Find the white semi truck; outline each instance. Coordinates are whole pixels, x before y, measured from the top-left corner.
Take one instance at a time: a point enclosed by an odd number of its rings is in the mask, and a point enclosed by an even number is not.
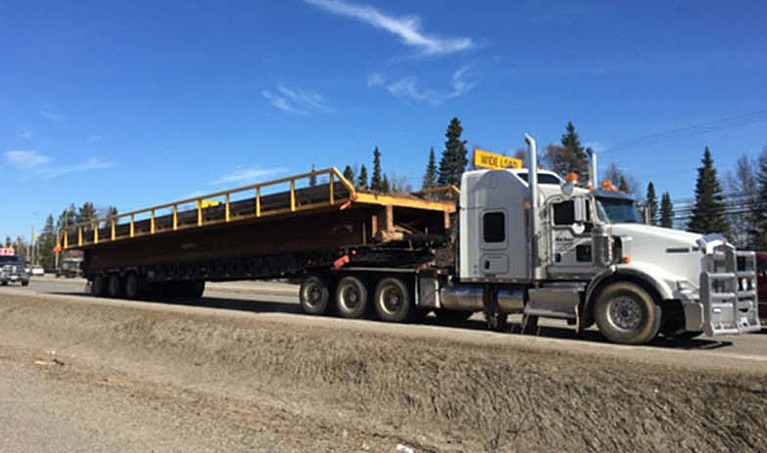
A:
[[[601,333],[614,343],[643,344],[652,340],[661,332],[668,336],[690,338],[704,333],[709,336],[759,331],[755,252],[737,250],[721,235],[701,235],[643,224],[638,216],[635,201],[625,194],[612,190],[580,188],[564,181],[556,174],[538,169],[535,140],[526,135],[530,156],[528,169],[480,170],[466,172],[462,179],[460,200],[458,270],[456,275],[419,282],[419,294],[430,306],[455,310],[485,310],[492,325],[501,326],[509,312],[523,314],[523,329],[534,327],[539,317],[568,319],[580,331],[596,323]],[[591,157],[591,187],[597,187],[596,156]]]
[[[737,250],[720,235],[699,235],[642,224],[632,198],[613,190],[582,188],[538,167],[535,141],[528,135],[529,168],[478,169],[463,173],[458,205],[444,196],[417,194],[387,194],[355,188],[335,167],[175,202],[64,228],[62,250],[83,250],[83,272],[94,296],[167,299],[202,297],[205,281],[282,278],[303,278],[299,296],[305,314],[335,314],[348,318],[368,317],[372,312],[382,321],[399,322],[413,320],[433,310],[440,318],[456,321],[483,311],[491,328],[506,330],[508,315],[521,315],[522,332],[534,332],[540,317],[565,319],[580,332],[595,324],[606,338],[616,343],[645,344],[660,334],[684,339],[700,335],[740,334],[759,330],[755,253]],[[597,187],[596,156],[591,157],[591,187]]]

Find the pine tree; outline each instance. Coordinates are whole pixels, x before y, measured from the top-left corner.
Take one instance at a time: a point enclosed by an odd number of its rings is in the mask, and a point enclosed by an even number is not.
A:
[[[56,245],[56,240],[57,240],[53,214],[49,215],[46,220],[38,241],[38,263],[46,269],[50,269],[54,267],[55,257],[53,250]]]
[[[695,191],[695,201],[692,212],[692,216],[687,226],[688,230],[699,233],[721,233],[729,236],[729,227],[724,214],[725,204],[720,183],[717,176],[710,150],[706,146],[701,165],[698,169],[698,174]]]
[[[584,147],[581,145],[579,137],[572,122],[568,121],[566,128],[566,133],[561,136],[561,145],[567,152],[568,167],[567,172],[572,172],[577,174],[580,181],[588,181],[588,162]]]
[[[468,162],[467,156],[466,141],[461,139],[461,135],[463,131],[460,121],[457,117],[453,117],[450,122],[445,135],[447,139],[445,145],[439,166],[439,172],[438,181],[440,185],[459,185],[462,173],[464,172]]]
[[[653,182],[649,182],[647,187],[646,204],[648,208],[649,216],[649,225],[657,225],[658,203]]]
[[[8,248],[12,246],[12,240],[10,236],[11,235],[6,235],[5,242],[5,248]]]
[[[391,189],[389,180],[388,176],[384,173],[381,185],[381,191],[385,193],[387,193],[391,192]]]
[[[91,202],[86,202],[78,209],[76,219],[77,223],[91,222],[96,219],[96,210],[94,204]]]
[[[354,182],[354,171],[350,165],[346,165],[346,166],[343,171],[343,177],[353,184]]]
[[[313,163],[311,166],[311,174],[309,178],[309,186],[314,188],[317,184],[317,177],[315,173],[315,166]]]
[[[619,179],[619,183],[618,190],[624,193],[628,192],[628,187],[625,176],[621,176]]]
[[[363,164],[360,169],[360,173],[359,174],[357,183],[357,187],[361,189],[366,190],[368,189],[368,179],[367,170],[364,164]]]
[[[373,153],[373,173],[371,178],[370,185],[371,190],[378,191],[383,191],[382,186],[381,154],[377,146],[376,146]]]
[[[664,192],[661,197],[660,212],[660,226],[667,228],[673,228],[673,219],[674,217],[673,206],[669,192]]]
[[[758,166],[756,178],[758,187],[756,195],[756,201],[751,207],[752,214],[753,230],[751,234],[752,245],[758,250],[764,250],[767,246],[767,147],[765,147],[758,159]]]
[[[433,146],[430,149],[429,157],[425,174],[424,175],[422,185],[422,190],[430,189],[436,187],[437,183],[437,169],[435,159],[434,149]]]

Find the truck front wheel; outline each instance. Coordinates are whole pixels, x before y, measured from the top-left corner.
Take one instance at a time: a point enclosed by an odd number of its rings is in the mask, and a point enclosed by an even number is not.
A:
[[[330,299],[330,289],[325,280],[315,276],[311,276],[302,282],[299,292],[299,297],[301,306],[304,313],[315,315],[319,315],[323,314],[327,311]]]
[[[368,305],[368,292],[366,286],[359,278],[348,276],[341,279],[337,286],[335,295],[336,305],[339,313],[342,317],[349,318],[361,318],[367,313]]]
[[[391,322],[402,322],[410,320],[415,309],[412,302],[408,288],[399,278],[384,278],[378,284],[376,288],[374,300],[375,310],[380,320]]]
[[[619,282],[608,285],[600,294],[596,302],[594,315],[600,331],[607,339],[615,343],[626,344],[645,344],[655,338],[660,328],[661,322],[661,309],[650,294],[640,286],[629,282]]]

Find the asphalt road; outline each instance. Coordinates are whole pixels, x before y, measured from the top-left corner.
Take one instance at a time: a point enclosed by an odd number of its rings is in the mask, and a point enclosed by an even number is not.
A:
[[[302,315],[297,295],[298,286],[277,282],[244,282],[208,283],[203,298],[192,304],[203,308],[242,311],[281,317]],[[665,351],[687,351],[687,356],[705,358],[725,357],[767,363],[767,327],[759,333],[736,336],[702,337],[686,343],[675,342],[660,338],[651,344],[643,347],[619,347],[631,349],[649,349],[661,353]],[[583,333],[577,333],[562,320],[541,320],[538,336],[547,345],[556,349],[584,348],[596,346],[614,346],[607,343],[594,327]],[[85,289],[85,279],[57,279],[47,275],[43,278],[34,278],[26,290],[42,294],[56,294],[81,298]],[[481,314],[476,314],[461,327],[441,326],[430,316],[421,324],[439,328],[439,335],[451,336],[458,330],[465,336],[467,331],[487,331]],[[384,328],[390,328],[390,324],[374,322]],[[338,319],[338,323],[348,323],[353,321]],[[416,328],[419,326],[407,325],[399,328]],[[502,336],[509,335],[486,332],[488,334]]]

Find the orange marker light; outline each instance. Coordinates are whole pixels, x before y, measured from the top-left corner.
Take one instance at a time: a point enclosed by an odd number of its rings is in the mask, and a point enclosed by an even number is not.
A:
[[[627,257],[624,257],[622,261],[623,261],[624,264],[629,264],[631,263],[631,259],[628,255]]]
[[[566,182],[571,183],[577,183],[578,181],[578,176],[576,173],[572,172],[566,174]]]

